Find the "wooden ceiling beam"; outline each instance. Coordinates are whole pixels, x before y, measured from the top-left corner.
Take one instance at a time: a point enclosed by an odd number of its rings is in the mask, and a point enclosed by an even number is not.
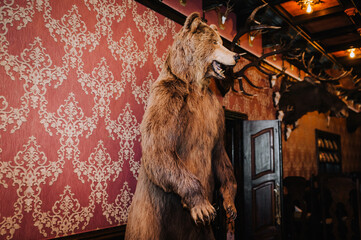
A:
[[[343,57],[338,57],[337,59],[340,63],[350,66],[359,66],[361,63],[361,57],[359,58],[350,58],[349,56],[345,56]]]
[[[344,10],[342,6],[335,6],[337,7],[333,7],[318,11],[314,12],[310,14],[305,14],[298,16],[294,17],[293,20],[294,24],[298,25],[307,23],[311,21],[316,21],[323,18],[328,17],[337,16],[343,14],[344,14]]]
[[[236,3],[234,7],[235,11],[235,12],[237,15],[238,16],[244,16],[248,17],[253,11],[255,8],[263,4],[262,1],[254,1],[255,3],[251,6],[253,7],[245,7],[242,3],[244,2],[240,1],[236,1]],[[269,6],[272,6],[279,5],[286,2],[291,1],[289,0],[272,0],[268,1]],[[224,0],[224,2],[228,2],[225,0]]]
[[[140,3],[141,4],[170,19],[181,25],[183,25],[186,19],[186,16],[160,1],[148,0],[135,0],[135,1]]]
[[[339,0],[342,4],[344,6],[345,12],[348,16],[351,22],[360,28],[361,26],[361,18],[360,9],[361,5],[359,0],[358,1],[350,0]]]
[[[354,6],[353,1],[351,0],[352,1],[348,0],[338,0],[343,6],[345,8],[349,8]]]
[[[355,59],[351,59],[348,57],[345,57],[341,58],[337,58],[338,62],[339,62],[343,65],[345,70],[350,70],[351,68],[353,69],[352,74],[353,76],[356,75],[360,77],[361,77],[361,71],[358,66],[360,66],[361,64],[361,58]]]
[[[275,0],[273,1],[269,1],[269,5],[275,6],[276,5],[282,4],[283,3],[291,1],[289,0]]]
[[[318,32],[313,34],[310,34],[311,38],[313,41],[317,41],[338,36],[343,35],[354,32],[357,33],[357,27],[354,25],[348,25],[350,26],[345,26],[329,30],[325,31]]]
[[[332,55],[325,51],[325,49],[317,42],[311,40],[311,38],[308,33],[307,33],[299,26],[294,23],[294,18],[281,6],[272,6],[271,4],[270,8],[276,13],[294,30],[298,33],[299,33],[302,38],[306,41],[315,49],[323,55],[331,62],[337,65],[341,65],[336,60],[333,55]],[[267,1],[265,0],[261,0],[265,3]],[[337,10],[340,11],[340,9]]]
[[[356,48],[360,48],[361,46],[361,41],[359,40],[355,40],[357,41],[353,41],[340,44],[327,47],[325,47],[325,50],[328,52],[333,52],[347,50],[351,48],[352,47]]]

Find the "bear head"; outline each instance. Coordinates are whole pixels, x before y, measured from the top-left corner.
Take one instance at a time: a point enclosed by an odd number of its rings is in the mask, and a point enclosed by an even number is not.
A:
[[[240,55],[233,52],[224,47],[220,36],[215,25],[210,25],[210,26],[203,22],[198,13],[193,13],[187,18],[183,27],[176,36],[173,44],[169,50],[167,59],[165,63],[168,70],[169,71],[178,78],[186,82],[199,84],[201,87],[208,86],[210,77],[213,77],[221,80],[225,79],[224,71],[225,67],[230,67],[234,66]]]

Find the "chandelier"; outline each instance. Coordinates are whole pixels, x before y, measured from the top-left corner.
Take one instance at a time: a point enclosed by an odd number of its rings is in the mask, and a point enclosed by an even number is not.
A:
[[[321,0],[296,0],[296,3],[301,6],[301,9],[306,9],[307,14],[308,13],[311,13],[313,10],[313,6],[321,3],[325,3]]]

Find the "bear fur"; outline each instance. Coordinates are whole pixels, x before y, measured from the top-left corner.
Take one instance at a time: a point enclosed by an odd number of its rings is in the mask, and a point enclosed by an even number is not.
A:
[[[126,240],[167,239],[198,239],[215,239],[209,223],[215,218],[215,208],[211,205],[216,178],[220,185],[220,189],[223,199],[223,206],[230,216],[236,217],[236,210],[234,202],[236,191],[236,182],[232,165],[226,153],[224,146],[224,133],[225,129],[224,112],[217,98],[209,88],[210,79],[214,77],[220,79],[225,79],[222,67],[235,65],[239,56],[222,46],[222,41],[214,25],[209,26],[202,21],[198,13],[193,13],[186,20],[185,24],[177,35],[170,49],[162,71],[152,87],[146,110],[141,125],[142,162],[137,185],[132,204],[130,208],[125,236]]]

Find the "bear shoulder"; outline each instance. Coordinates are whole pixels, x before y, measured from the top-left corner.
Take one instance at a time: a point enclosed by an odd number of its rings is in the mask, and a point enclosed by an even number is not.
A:
[[[149,135],[147,134],[153,132],[158,132],[166,126],[171,131],[172,127],[176,127],[178,115],[184,105],[188,94],[187,89],[187,84],[180,80],[172,78],[163,78],[159,79],[153,84],[147,108],[145,112],[141,126],[141,130],[144,136]]]
[[[170,94],[174,94],[183,96],[187,94],[187,83],[179,79],[172,78],[169,78],[165,79],[157,80],[154,85],[153,88],[155,91],[163,91],[166,93]]]
[[[171,104],[182,105],[184,101],[188,94],[187,85],[188,84],[183,81],[178,79],[169,78],[165,79],[157,80],[154,84],[152,88],[151,98],[150,101],[150,105],[154,104],[160,107],[164,104],[168,105]]]

